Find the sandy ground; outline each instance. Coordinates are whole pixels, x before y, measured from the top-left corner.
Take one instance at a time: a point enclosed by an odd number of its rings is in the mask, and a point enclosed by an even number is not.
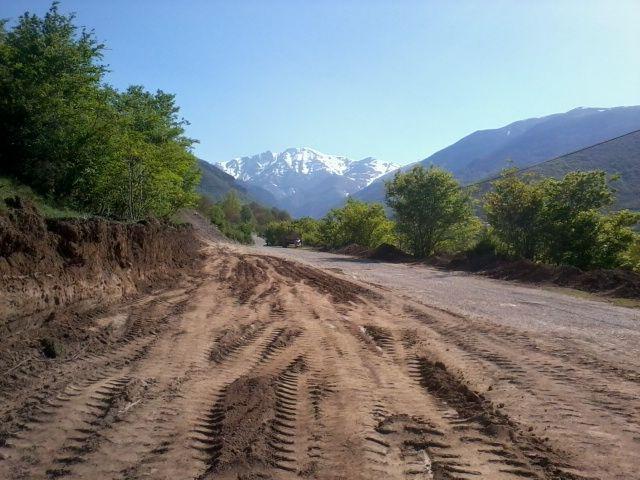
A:
[[[398,265],[367,264],[299,250],[207,245],[204,272],[186,282],[80,318],[81,326],[102,341],[102,348],[76,348],[58,359],[12,356],[12,367],[3,372],[0,408],[4,436],[0,437],[0,478],[167,479],[509,479],[638,478],[637,453],[640,449],[640,386],[636,311],[486,280],[460,277]],[[0,341],[0,353],[16,347],[29,332],[16,332]],[[288,255],[334,271],[317,269],[279,257]]]

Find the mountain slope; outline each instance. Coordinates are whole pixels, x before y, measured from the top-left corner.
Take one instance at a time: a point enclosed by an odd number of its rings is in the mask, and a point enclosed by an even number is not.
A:
[[[232,176],[226,173],[219,168],[203,160],[199,160],[198,165],[202,174],[200,183],[198,187],[198,192],[208,197],[214,201],[219,201],[232,189],[236,190],[242,199],[248,201],[255,201],[266,206],[273,206],[277,203],[275,197],[267,191],[257,186],[238,181]]]
[[[395,170],[397,166],[370,157],[357,161],[342,156],[328,155],[309,148],[291,148],[279,153],[268,151],[253,156],[234,159],[219,165],[221,169],[246,185],[263,188],[272,194],[276,199],[280,208],[284,208],[294,216],[308,216],[319,217],[325,214],[330,208],[341,203],[345,197],[365,187],[385,173]]]
[[[542,165],[531,170],[544,176],[560,177],[570,171],[579,170],[603,170],[611,174],[619,174],[621,178],[612,184],[617,192],[616,209],[630,209],[640,211],[640,132],[635,132],[605,143]]]
[[[640,106],[603,109],[589,108],[579,108],[563,113],[515,122],[502,128],[474,132],[448,147],[439,151],[418,163],[425,166],[437,165],[452,171],[456,177],[464,183],[473,182],[497,173],[503,168],[510,166],[524,167],[577,150],[632,131],[640,128]],[[381,178],[353,196],[366,201],[384,201],[384,186],[383,181],[392,178],[393,174]],[[607,158],[603,158],[600,168],[606,167]],[[576,164],[574,168],[582,168]],[[402,168],[409,169],[412,165]],[[595,158],[591,163],[596,164]]]

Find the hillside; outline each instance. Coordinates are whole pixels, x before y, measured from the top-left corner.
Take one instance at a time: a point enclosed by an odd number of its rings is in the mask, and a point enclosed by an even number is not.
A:
[[[198,188],[198,192],[208,197],[214,201],[219,201],[232,189],[236,190],[241,198],[246,201],[255,201],[266,206],[275,206],[276,200],[274,196],[266,190],[258,186],[239,181],[219,168],[203,160],[199,160],[198,164],[202,174]]]
[[[330,155],[308,148],[290,148],[282,152],[276,153],[269,151],[247,157],[237,158],[221,164],[220,168],[240,182],[248,188],[259,188],[267,191],[275,197],[278,207],[285,209],[295,216],[306,216],[319,217],[323,215],[332,207],[339,204],[349,195],[365,187],[382,175],[396,169],[396,165],[368,157],[361,160],[352,160],[343,156]]]
[[[579,170],[603,170],[611,174],[620,174],[620,179],[613,184],[617,192],[617,202],[614,208],[621,209],[627,209],[640,210],[640,132],[635,132],[603,144],[581,151],[553,161],[532,169],[531,171],[547,176],[559,177],[570,171]]]
[[[495,174],[507,166],[525,167],[552,158],[640,129],[640,106],[604,109],[588,108],[579,108],[563,113],[515,122],[501,128],[475,132],[418,163],[425,166],[437,165],[449,170],[464,183],[470,183]],[[392,178],[391,174],[381,178],[353,196],[366,201],[384,201],[384,188],[383,181]],[[588,169],[595,168],[594,165],[607,169],[606,165],[613,158],[607,153],[598,154],[596,150],[591,156]],[[616,155],[628,156],[633,154],[633,148],[632,144],[628,148],[620,146]],[[578,161],[576,156],[573,162],[575,169]],[[632,157],[622,163],[632,162]]]

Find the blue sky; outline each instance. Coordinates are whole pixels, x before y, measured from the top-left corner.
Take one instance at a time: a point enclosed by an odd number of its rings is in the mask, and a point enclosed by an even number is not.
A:
[[[476,130],[499,127],[516,120],[564,111],[580,106],[605,107],[640,104],[640,0],[571,0],[383,1],[370,0],[224,1],[201,0],[62,0],[61,11],[76,11],[78,23],[95,29],[98,38],[107,44],[106,61],[112,70],[107,81],[122,89],[131,83],[175,93],[184,117],[190,121],[189,135],[200,140],[195,152],[211,163],[267,150],[277,151],[292,146],[308,146],[325,152],[359,158],[371,156],[401,164],[419,160]],[[50,1],[0,0],[0,17],[14,18],[25,10],[43,14]]]

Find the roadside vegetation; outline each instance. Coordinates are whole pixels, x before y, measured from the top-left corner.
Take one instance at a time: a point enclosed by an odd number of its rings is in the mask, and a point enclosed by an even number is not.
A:
[[[283,234],[294,233],[300,236],[305,244],[335,250],[354,244],[372,249],[389,244],[417,258],[427,258],[438,255],[492,256],[509,260],[524,259],[541,263],[573,266],[583,270],[620,268],[640,270],[640,235],[633,230],[640,221],[640,214],[625,210],[613,212],[609,210],[615,201],[615,177],[609,177],[602,171],[570,172],[560,179],[520,174],[514,169],[505,170],[479,201],[448,172],[436,167],[426,168],[419,166],[398,175],[386,184],[386,201],[393,214],[388,218],[382,204],[371,204],[349,199],[343,207],[331,210],[322,220],[274,222],[267,227],[268,242],[273,245]]]
[[[198,202],[198,210],[215,225],[216,225],[222,234],[231,239],[240,243],[249,244],[253,243],[252,233],[256,233],[261,236],[265,236],[270,224],[276,222],[285,223],[291,221],[290,215],[285,211],[279,209],[262,206],[256,202],[242,203],[240,197],[234,190],[230,190],[220,202],[213,202],[206,197],[201,197]]]
[[[200,176],[192,150],[195,140],[185,137],[186,120],[180,117],[174,96],[162,91],[150,92],[136,84],[121,92],[105,83],[106,65],[102,63],[105,46],[97,41],[93,33],[76,27],[73,15],[62,15],[55,2],[43,18],[25,12],[9,30],[5,21],[0,24],[0,175],[6,178],[5,186],[25,185],[45,203],[55,205],[63,211],[79,211],[118,219],[135,220],[151,215],[166,219],[180,208],[194,205],[197,199],[195,190]]]

